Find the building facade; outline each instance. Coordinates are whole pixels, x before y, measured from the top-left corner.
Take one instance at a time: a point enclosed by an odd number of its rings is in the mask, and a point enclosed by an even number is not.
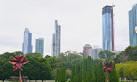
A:
[[[89,44],[85,44],[83,47],[83,57],[86,58],[89,56],[91,56],[91,53],[90,53],[92,50],[92,46]]]
[[[91,57],[94,59],[99,59],[99,52],[103,50],[100,48],[96,48],[91,50],[93,51],[90,53],[92,53]]]
[[[30,33],[28,28],[25,28],[24,34],[24,38],[22,46],[22,51],[24,54],[31,53],[32,53],[32,33]]]
[[[137,26],[137,4],[135,4],[135,6],[134,4],[132,8],[129,12],[129,38],[130,46],[134,47],[135,46],[137,45],[137,35],[135,31],[135,27]]]
[[[36,53],[40,53],[42,56],[43,57],[44,57],[44,53],[43,55],[44,49],[44,38],[38,38],[40,39],[36,39],[35,47],[35,51]]]
[[[54,56],[58,57],[58,55],[60,54],[60,50],[61,36],[61,27],[62,26],[58,25],[58,21],[56,19],[55,21],[55,32],[53,33],[52,44],[52,56]]]
[[[103,39],[102,37],[103,41],[102,46],[103,46],[103,50],[114,51],[114,32],[113,17],[113,6],[105,6],[104,8],[103,6],[102,13],[102,27]]]

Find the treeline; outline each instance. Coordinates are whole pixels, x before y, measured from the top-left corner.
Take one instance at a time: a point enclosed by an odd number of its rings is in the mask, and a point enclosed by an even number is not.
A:
[[[119,54],[115,55],[115,53],[105,50],[106,51],[101,51],[99,54],[100,59],[102,59],[113,60],[116,64],[116,68],[115,66],[116,72],[118,77],[122,79],[121,80],[127,79],[128,80],[134,80],[132,81],[137,80],[137,46],[134,47],[128,46],[126,49]]]
[[[135,79],[137,79],[137,61],[129,61],[125,63],[120,63],[116,64],[116,68],[118,77],[120,77],[122,81],[123,80],[125,79],[123,78],[127,78],[129,80],[133,80],[133,82],[134,82]]]
[[[115,63],[124,63],[128,61],[137,61],[137,46],[133,47],[129,46],[127,48],[118,55],[116,55],[116,58],[114,58]]]
[[[94,60],[90,57],[87,58],[76,64],[72,66],[72,70],[70,82],[105,82],[106,77],[106,73],[103,72],[103,70],[102,61],[100,60]],[[108,78],[109,82],[119,82],[119,80],[116,74],[116,70],[114,70],[110,75],[109,80]]]
[[[81,61],[82,59],[81,53],[66,51],[68,52],[62,53],[60,54],[58,58],[49,56],[47,54],[47,56],[43,58],[41,55],[41,54],[36,53],[32,53],[26,54],[25,60],[27,60],[30,62],[22,66],[22,76],[28,76],[28,79],[33,80],[45,80],[56,79],[57,71],[59,68],[64,67],[69,70],[72,69],[72,64],[76,64],[74,63]],[[13,65],[8,62],[14,59],[13,58],[12,55],[19,56],[23,54],[22,52],[18,51],[16,52],[11,53],[7,52],[2,54],[0,54],[0,80],[10,79],[11,76],[17,76],[18,78],[19,74],[18,76],[18,71],[13,72]],[[70,78],[70,72],[72,71],[68,71],[68,78]]]
[[[25,58],[25,60],[27,60],[30,62],[22,66],[23,72],[22,71],[22,76],[29,76],[27,77],[31,80],[39,80],[52,79],[51,74],[51,67],[47,59],[46,58],[42,58],[42,56],[40,54],[36,53],[30,53],[32,54],[27,54]],[[0,80],[10,79],[11,76],[15,76],[18,77],[19,75],[18,71],[13,72],[13,65],[8,62],[14,59],[13,58],[12,55],[14,55],[18,56],[23,54],[22,52],[18,52],[10,53],[6,52],[8,53],[5,53],[1,55],[0,56]]]

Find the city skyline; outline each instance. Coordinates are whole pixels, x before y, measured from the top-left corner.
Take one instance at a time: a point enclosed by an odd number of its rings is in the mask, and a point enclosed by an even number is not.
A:
[[[83,46],[84,44],[89,43],[92,45],[97,45],[102,46],[102,7],[106,6],[107,5],[112,5],[113,3],[114,2],[110,0],[106,1],[99,0],[97,1],[86,0],[88,1],[82,0],[78,1],[80,0],[72,1],[73,0],[66,1],[58,0],[53,2],[52,0],[48,1],[43,1],[45,0],[39,1],[32,0],[28,1],[20,1],[16,0],[10,1],[11,0],[7,0],[3,1],[0,1],[0,8],[3,12],[0,15],[1,19],[0,20],[1,24],[0,25],[1,29],[0,34],[1,41],[0,42],[0,49],[1,47],[0,53],[17,51],[21,51],[22,47],[21,46],[23,39],[23,32],[25,27],[29,28],[33,34],[32,43],[33,44],[35,43],[35,39],[39,37],[44,37],[45,41],[44,40],[45,46],[45,55],[51,55],[52,34],[54,30],[54,22],[52,22],[56,19],[59,20],[60,24],[63,28],[62,29],[62,37],[61,35],[62,43],[62,52],[64,52],[68,50],[82,52]],[[120,51],[126,48],[129,44],[129,28],[128,13],[131,9],[133,5],[133,4],[137,4],[135,0],[130,1],[128,0],[122,0],[118,1],[114,1],[115,8],[114,9],[114,14],[115,40],[115,44],[116,50]]]

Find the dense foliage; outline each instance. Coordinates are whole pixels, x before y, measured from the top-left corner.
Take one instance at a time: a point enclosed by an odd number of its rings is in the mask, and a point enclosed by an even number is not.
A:
[[[99,57],[100,59],[113,60],[115,53],[112,52],[107,50],[103,50],[105,51],[100,51],[99,53]]]
[[[137,79],[137,61],[129,61],[125,63],[120,63],[116,64],[116,68],[117,74],[121,79],[126,78],[127,78],[134,81],[134,79]]]
[[[47,55],[43,58],[41,55],[41,54],[36,53],[32,53],[26,54],[25,60],[27,60],[30,62],[22,66],[23,69],[22,76],[28,76],[28,79],[33,80],[45,80],[52,79],[57,81],[58,82],[64,82],[68,79],[70,79],[71,82],[105,82],[106,77],[106,73],[103,72],[102,60],[99,60],[101,59],[112,60],[114,60],[116,64],[116,67],[114,71],[109,75],[109,82],[118,82],[118,77],[122,79],[126,78],[131,80],[137,79],[137,46],[133,47],[130,46],[128,47],[118,55],[117,54],[115,59],[115,54],[109,51],[101,51],[99,54],[100,59],[98,59],[93,60],[91,57],[90,57],[83,59],[82,54],[82,53],[73,52],[69,51],[62,53],[60,53],[58,58],[56,57],[52,57]],[[17,76],[18,78],[18,71],[13,72],[13,65],[8,62],[13,59],[11,55],[19,56],[23,54],[23,53],[19,51],[11,53],[7,52],[0,55],[0,80],[10,79],[11,76]],[[115,65],[113,66],[114,68],[115,66]]]
[[[133,47],[129,46],[127,48],[118,55],[116,57],[114,60],[116,63],[120,63],[121,62],[125,63],[125,62],[133,60],[133,61],[137,61],[137,46]]]
[[[42,56],[40,54],[36,53],[29,53],[31,54],[26,54],[25,60],[27,60],[30,62],[22,66],[23,72],[22,71],[22,76],[28,76],[29,79],[38,80],[52,79],[51,78],[51,72],[50,74],[51,70],[51,67],[48,61],[44,58],[42,58]],[[6,52],[8,53],[5,53],[1,55],[0,56],[0,79],[3,80],[8,79],[12,76],[17,76],[18,78],[18,71],[13,72],[13,65],[9,63],[9,60],[13,60],[13,57],[10,55],[14,55],[18,56],[23,54],[22,52],[18,52],[10,53]]]
[[[57,69],[62,68],[60,67],[64,67],[68,70],[67,73],[67,78],[70,78],[70,69],[72,69],[72,64],[76,64],[76,62],[80,62],[82,59],[81,53],[66,51],[68,52],[62,53],[60,54],[58,58],[49,56],[48,55],[44,58],[42,58],[41,54],[36,53],[32,53],[26,54],[25,60],[27,60],[30,62],[22,66],[23,72],[22,71],[22,76],[28,76],[28,79],[33,80],[41,80],[56,79],[57,73]],[[22,52],[19,51],[11,53],[7,52],[0,55],[0,80],[10,79],[11,76],[17,76],[18,78],[18,71],[13,72],[13,65],[9,63],[10,60],[14,60],[13,59],[12,55],[19,56],[23,54]]]
[[[60,67],[62,68],[57,69],[57,73],[56,80],[54,81],[59,82],[63,82],[67,81],[66,72],[66,68],[64,67]]]
[[[106,76],[106,75],[103,71],[102,61],[100,60],[93,60],[91,57],[87,57],[89,58],[85,59],[78,63],[72,66],[71,80],[69,81],[74,82],[105,82]],[[109,82],[118,82],[119,80],[116,74],[116,73],[115,69],[114,72],[113,70],[110,76],[112,77],[109,77]]]

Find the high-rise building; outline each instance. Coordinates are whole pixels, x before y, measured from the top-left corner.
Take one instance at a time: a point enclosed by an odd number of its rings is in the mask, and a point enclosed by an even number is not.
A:
[[[104,8],[103,6],[102,13],[102,26],[103,40],[103,50],[115,51],[114,50],[114,32],[113,17],[113,6],[105,6]]]
[[[30,33],[28,28],[25,28],[24,34],[24,38],[22,47],[22,51],[24,54],[31,53],[32,53],[32,43],[31,45],[32,41],[32,33]]]
[[[36,53],[40,53],[42,56],[43,58],[44,56],[43,57],[44,45],[44,38],[38,38],[40,39],[36,39],[35,47],[35,51]]]
[[[55,32],[53,33],[52,44],[52,56],[54,56],[58,57],[58,56],[60,53],[60,49],[61,35],[61,27],[62,26],[58,25],[58,21],[56,19],[55,21]]]
[[[86,58],[89,56],[91,56],[90,52],[92,51],[92,46],[89,44],[85,44],[85,46],[83,48],[83,57]]]
[[[92,56],[90,56],[94,59],[99,59],[99,52],[103,50],[100,48],[94,48],[96,49],[92,49]]]
[[[129,12],[129,41],[130,39],[129,43],[130,41],[130,46],[134,47],[135,46],[137,45],[137,35],[135,31],[135,27],[137,26],[137,4],[135,4],[135,6],[134,4],[132,8]]]

